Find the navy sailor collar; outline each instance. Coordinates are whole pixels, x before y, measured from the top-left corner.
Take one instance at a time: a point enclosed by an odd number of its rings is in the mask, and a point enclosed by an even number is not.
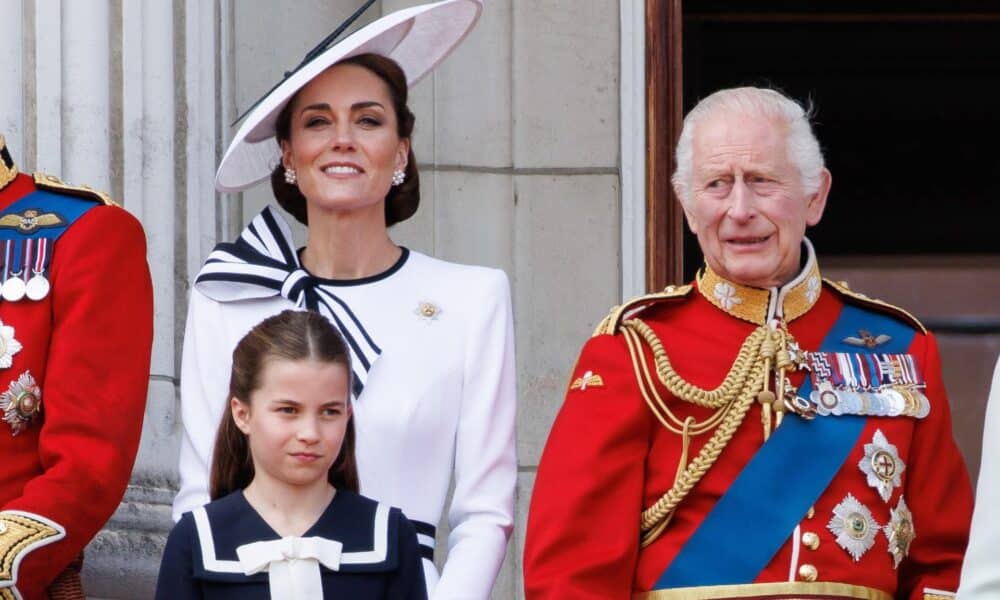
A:
[[[399,523],[401,514],[397,509],[345,490],[339,490],[317,522],[300,537],[321,537],[340,542],[343,546],[339,572],[381,572],[396,569],[399,560],[397,544]],[[238,547],[255,542],[282,539],[250,505],[241,491],[237,491],[207,505],[191,511],[196,541],[194,552],[194,575],[199,578],[220,581],[267,580],[267,573],[245,576],[236,553]],[[330,571],[322,566],[323,573]]]

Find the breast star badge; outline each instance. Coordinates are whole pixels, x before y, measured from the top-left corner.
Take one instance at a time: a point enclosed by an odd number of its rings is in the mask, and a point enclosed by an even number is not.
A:
[[[908,555],[911,543],[916,536],[911,513],[908,508],[902,496],[901,496],[896,508],[890,509],[891,516],[890,521],[884,528],[884,532],[888,540],[888,549],[894,560],[894,568],[898,569],[900,562]]]
[[[850,554],[855,562],[859,561],[862,555],[872,548],[877,534],[881,529],[868,508],[863,505],[849,492],[846,497],[833,509],[833,516],[828,524],[828,528],[836,538],[837,544]]]
[[[859,468],[865,473],[868,485],[876,490],[884,501],[888,502],[894,488],[901,486],[901,475],[905,468],[904,462],[900,458],[896,446],[891,444],[880,430],[876,430],[871,443],[865,444],[864,449],[865,454],[859,463]]]
[[[23,347],[21,343],[14,337],[15,332],[13,327],[4,324],[0,320],[0,368],[9,368],[12,364],[14,355],[18,353]]]
[[[9,388],[0,395],[0,408],[4,413],[4,419],[12,429],[12,435],[16,436],[24,430],[27,426],[41,412],[41,391],[30,371],[25,371],[15,380],[10,382]]]
[[[593,373],[592,371],[588,370],[582,376],[575,379],[572,383],[570,387],[571,390],[579,390],[584,391],[589,387],[603,387],[604,383],[602,377]]]

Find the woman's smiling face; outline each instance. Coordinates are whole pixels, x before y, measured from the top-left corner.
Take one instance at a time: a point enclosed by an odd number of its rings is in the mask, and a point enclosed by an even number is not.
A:
[[[351,211],[381,205],[390,189],[393,171],[397,169],[405,170],[410,141],[399,137],[397,117],[388,85],[374,73],[357,64],[333,65],[315,78],[296,95],[291,111],[289,139],[281,141],[283,166],[295,169],[299,189],[308,202],[311,211],[318,214]]]

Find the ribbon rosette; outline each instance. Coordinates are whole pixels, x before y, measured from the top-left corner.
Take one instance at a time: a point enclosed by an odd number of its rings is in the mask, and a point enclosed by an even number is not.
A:
[[[305,538],[290,536],[277,540],[256,542],[239,546],[236,551],[240,564],[247,576],[264,572],[269,573],[269,585],[270,597],[274,600],[323,600],[323,591],[320,564],[334,571],[339,570],[342,551],[342,542],[318,537],[309,537]]]

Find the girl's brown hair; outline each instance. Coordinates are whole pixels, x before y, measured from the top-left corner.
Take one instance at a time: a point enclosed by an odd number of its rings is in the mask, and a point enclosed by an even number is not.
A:
[[[229,408],[229,399],[235,398],[249,404],[252,392],[260,388],[260,378],[267,361],[276,359],[293,361],[308,360],[345,365],[349,379],[351,375],[350,358],[344,339],[324,316],[311,311],[286,310],[262,321],[241,339],[233,352],[232,370],[227,407],[217,433],[210,475],[210,498],[214,500],[247,487],[254,479],[254,468],[247,437],[237,426]],[[359,492],[359,482],[355,454],[355,431],[351,415],[340,452],[328,473],[328,481],[336,488]]]
[[[349,64],[363,67],[377,76],[387,85],[397,119],[397,134],[400,139],[411,139],[416,118],[407,105],[408,89],[405,73],[394,60],[380,55],[368,53],[350,57],[339,62],[333,66]],[[387,227],[410,218],[417,210],[419,203],[419,173],[411,142],[404,182],[397,186],[392,186],[386,196],[384,212]],[[270,180],[273,192],[280,206],[301,223],[308,225],[306,199],[297,186],[285,182],[285,167],[279,162],[272,172]],[[285,105],[276,120],[276,137],[279,143],[290,139],[292,112],[298,95]]]

